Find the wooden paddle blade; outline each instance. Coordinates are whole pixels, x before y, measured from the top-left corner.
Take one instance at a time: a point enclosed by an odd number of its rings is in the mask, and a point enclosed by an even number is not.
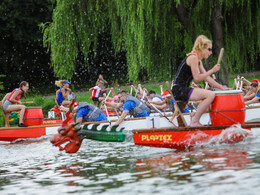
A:
[[[220,64],[221,61],[224,53],[224,48],[221,48],[220,53],[218,59],[217,64]]]

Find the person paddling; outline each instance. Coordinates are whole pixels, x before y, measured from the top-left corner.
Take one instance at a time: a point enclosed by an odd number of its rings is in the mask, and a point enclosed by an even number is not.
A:
[[[63,105],[69,105],[70,101],[65,101],[65,99],[68,99],[68,95],[72,93],[70,87],[69,89],[70,82],[66,80],[62,80],[58,81],[55,81],[55,85],[59,87],[60,87],[60,89],[56,91],[56,100],[60,107],[60,105],[61,105],[65,106]]]
[[[118,96],[121,103],[118,104],[122,104],[119,106],[123,106],[123,111],[120,117],[119,118],[112,126],[114,126],[118,125],[124,120],[128,113],[134,117],[145,117],[150,115],[150,110],[145,103],[144,103],[139,99],[131,96],[125,93],[122,93]]]
[[[20,127],[28,127],[23,122],[24,113],[26,108],[26,106],[22,105],[21,101],[20,100],[21,94],[24,93],[24,95],[25,95],[29,88],[29,83],[25,81],[22,81],[20,84],[19,88],[14,89],[7,98],[4,102],[3,105],[3,109],[4,113],[8,115],[10,113],[16,111],[20,112],[19,124],[17,125]]]
[[[95,121],[102,121],[107,120],[107,118],[105,114],[104,114],[102,110],[95,106],[89,103],[85,102],[74,102],[73,107],[74,105],[73,113],[76,113],[76,123],[80,122],[80,123],[84,122]],[[61,111],[65,111],[65,112],[69,111],[69,108],[62,106],[60,107]]]
[[[220,64],[216,64],[213,68],[208,71],[206,71],[202,63],[201,59],[207,59],[212,53],[212,43],[205,35],[201,35],[197,37],[192,50],[187,56],[181,63],[178,69],[173,83],[172,92],[176,101],[178,100],[187,101],[195,101],[202,100],[190,124],[190,126],[194,127],[203,125],[199,121],[201,116],[208,107],[213,101],[215,97],[215,93],[211,91],[199,88],[191,88],[190,85],[192,80],[196,81],[194,82],[206,81],[213,87],[223,90],[227,90],[230,88],[225,88],[214,80],[210,75],[220,70]]]

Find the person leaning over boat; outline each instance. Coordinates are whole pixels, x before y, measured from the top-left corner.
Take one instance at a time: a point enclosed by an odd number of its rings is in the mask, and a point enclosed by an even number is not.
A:
[[[70,87],[69,89],[70,82],[66,80],[62,80],[58,81],[55,81],[55,85],[59,87],[60,87],[60,89],[56,91],[56,100],[60,107],[60,105],[66,106],[64,105],[69,105],[70,101],[65,101],[63,100],[68,99],[68,95],[72,93]]]
[[[121,103],[117,105],[120,106],[118,107],[123,106],[123,111],[121,115],[117,121],[111,126],[114,126],[119,125],[124,119],[127,115],[128,113],[134,117],[145,117],[150,115],[150,110],[145,103],[144,103],[139,99],[131,96],[125,93],[121,93],[119,96],[120,102]]]
[[[20,112],[19,124],[17,125],[20,127],[28,127],[23,122],[24,113],[26,108],[26,106],[22,105],[21,101],[20,100],[21,94],[24,93],[24,95],[25,95],[29,88],[29,83],[25,81],[22,81],[20,84],[19,88],[14,89],[6,100],[4,101],[3,106],[3,110],[5,114],[8,113],[10,113],[16,111]]]
[[[254,82],[252,83],[251,84],[252,92],[256,94],[255,97],[254,96],[251,100],[245,101],[245,103],[246,105],[254,103],[259,103],[260,101],[260,83],[258,82]]]
[[[229,90],[229,88],[225,88],[214,80],[210,75],[220,70],[220,64],[216,64],[213,68],[206,72],[201,60],[206,59],[212,54],[212,43],[205,35],[201,35],[197,37],[197,38],[194,44],[193,49],[181,63],[177,71],[173,85],[172,90],[175,100],[188,101],[195,101],[202,100],[189,126],[203,126],[199,121],[201,116],[213,101],[215,97],[215,93],[211,91],[199,88],[191,88],[190,85],[192,80],[196,81],[194,82],[206,81],[213,87],[223,90]]]
[[[259,84],[259,80],[257,79],[253,79],[251,82],[251,83],[243,77],[242,78],[243,82],[244,81],[243,85],[244,83],[248,85],[246,86],[249,86],[247,91],[245,95],[244,96],[244,100],[245,102],[253,99],[256,95],[255,90],[252,90],[252,84],[255,83],[257,83],[253,85],[257,85]]]
[[[106,115],[102,112],[102,110],[95,106],[89,103],[85,102],[74,102],[74,106],[73,113],[77,114],[76,115],[76,123],[81,122],[79,123],[85,122],[96,121],[100,121],[107,120],[107,119]],[[69,108],[67,108],[63,106],[60,107],[61,111],[69,111]]]

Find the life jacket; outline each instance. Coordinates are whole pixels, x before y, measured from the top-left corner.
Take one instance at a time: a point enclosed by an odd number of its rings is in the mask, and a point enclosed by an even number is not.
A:
[[[150,110],[147,105],[137,98],[131,96],[127,96],[127,97],[125,101],[125,102],[129,101],[133,101],[136,105],[136,107],[134,109],[130,110],[129,111],[130,115],[133,115],[134,117],[144,112],[145,111],[147,111],[148,114],[150,114]]]
[[[90,110],[91,111],[87,114],[88,115],[83,117],[83,122],[94,121],[99,117],[102,112],[103,114],[102,110],[91,104],[84,102],[80,102],[77,108],[77,110],[82,109],[80,108],[88,107]]]
[[[13,90],[6,101],[11,102],[9,103],[14,104],[11,100],[11,98],[14,93],[15,92],[19,90],[20,90],[19,94],[15,97],[15,100],[19,101],[19,100],[21,96],[22,92],[21,88],[17,88]]]
[[[61,91],[62,88],[64,88],[65,90],[65,94],[67,90],[65,88],[63,87],[61,87],[58,93],[57,98],[57,103],[60,103],[64,101],[65,99]]]
[[[163,99],[161,95],[157,94],[156,93],[154,97],[156,97],[160,99],[162,102],[163,100]]]

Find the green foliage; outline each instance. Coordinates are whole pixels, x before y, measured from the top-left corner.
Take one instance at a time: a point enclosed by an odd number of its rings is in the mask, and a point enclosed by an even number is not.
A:
[[[3,83],[4,82],[0,81],[0,90],[3,90],[4,88]],[[0,75],[0,79],[2,77],[6,77],[6,75]]]
[[[101,0],[83,0],[79,1],[75,0],[66,1],[62,0],[57,0],[56,7],[53,13],[53,22],[42,24],[44,43],[51,51],[51,61],[56,75],[62,78],[71,78],[75,69],[75,60],[80,50],[84,55],[86,64],[89,67],[87,59],[88,54],[91,48],[96,48],[97,40],[99,35],[106,30],[110,30],[112,37],[112,41],[116,52],[122,51],[126,51],[129,80],[134,81],[138,79],[138,74],[143,70],[147,71],[148,76],[154,80],[170,79],[177,68],[181,58],[192,49],[193,39],[200,34],[204,34],[210,38],[212,38],[211,26],[212,22],[212,13],[215,5],[214,0],[204,1],[203,0],[193,1],[189,0],[184,2],[185,11],[187,11],[189,18],[189,23],[187,27],[183,26],[176,12],[176,8],[183,1],[175,0],[133,0],[129,1],[121,0],[113,0],[109,1]],[[233,1],[227,0],[221,0],[222,18],[222,26],[224,34],[224,44],[226,51],[227,62],[232,72],[241,71],[248,71],[250,64],[254,63],[259,55],[260,41],[260,36],[258,32],[260,20],[260,2],[247,0],[242,1],[238,0]]]

